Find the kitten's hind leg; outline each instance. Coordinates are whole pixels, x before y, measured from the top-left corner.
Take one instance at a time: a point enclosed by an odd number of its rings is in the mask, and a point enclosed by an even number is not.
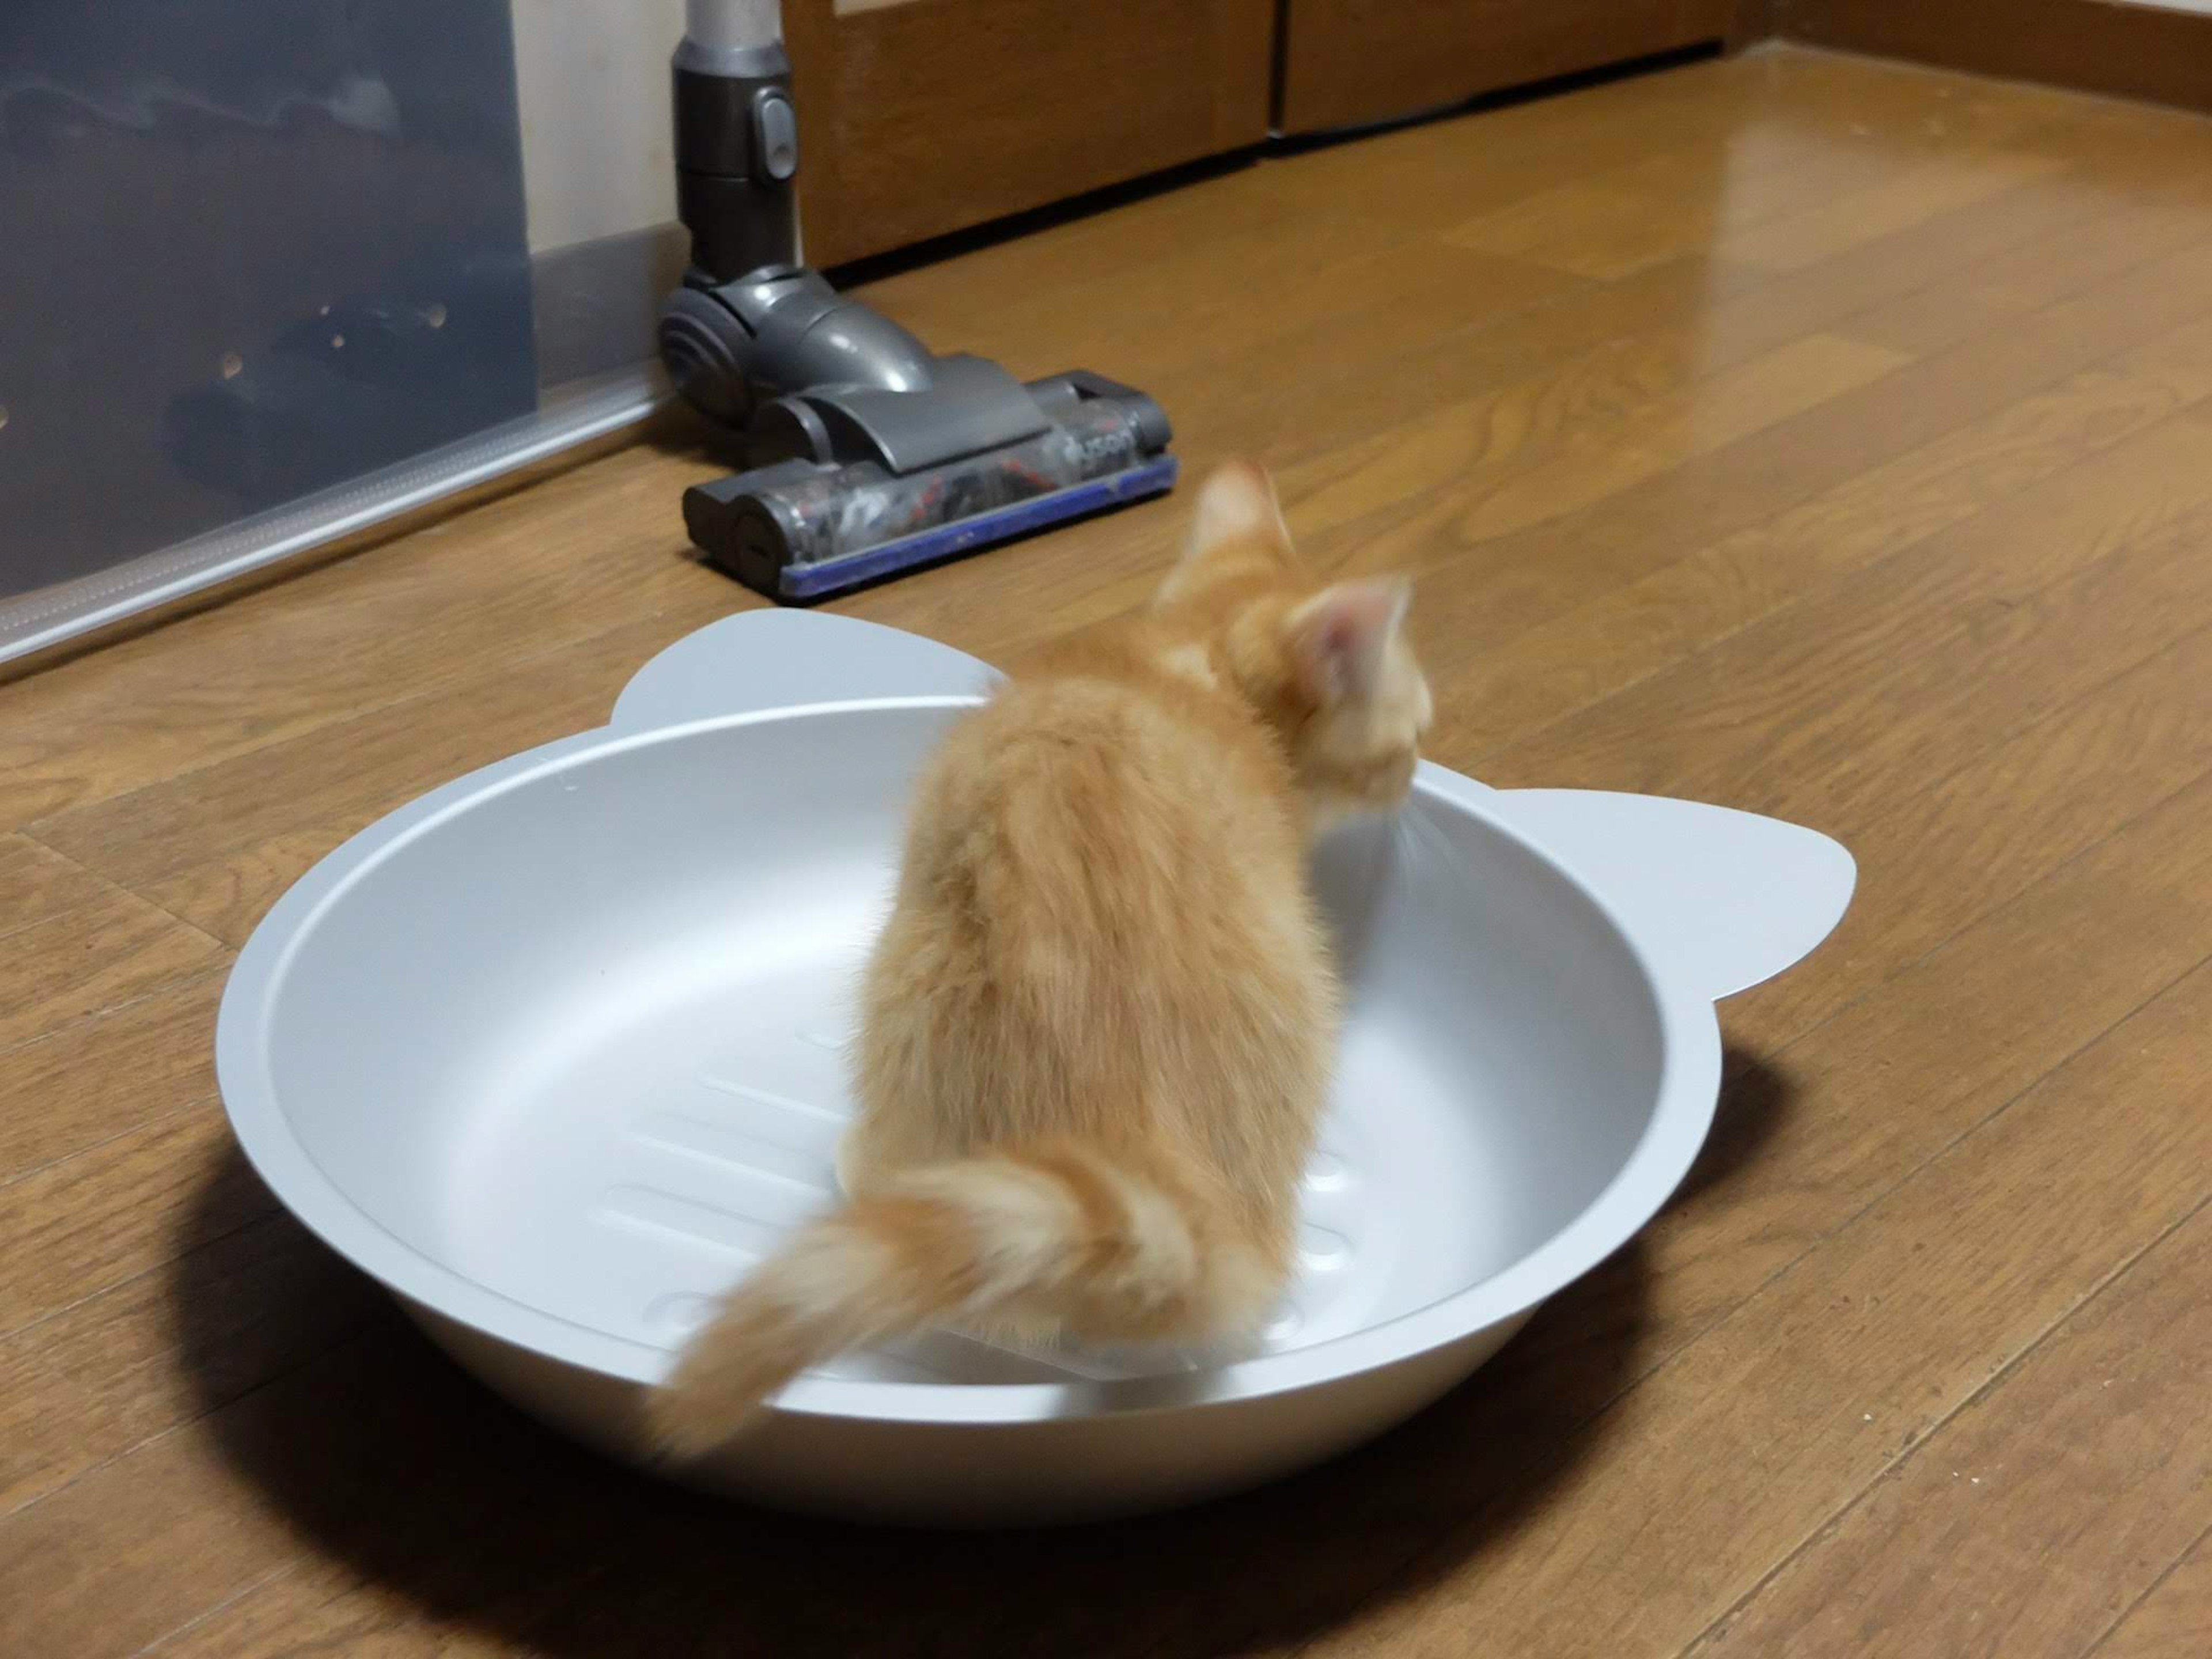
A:
[[[834,1154],[834,1168],[841,1194],[848,1200],[854,1196],[859,1166],[858,1137],[860,1126],[857,1121],[847,1127],[838,1139]]]
[[[886,1158],[880,1133],[871,1133],[868,1116],[864,1113],[854,1118],[839,1137],[833,1155],[834,1169],[841,1195],[848,1201],[857,1197],[873,1182],[878,1182],[897,1168]]]

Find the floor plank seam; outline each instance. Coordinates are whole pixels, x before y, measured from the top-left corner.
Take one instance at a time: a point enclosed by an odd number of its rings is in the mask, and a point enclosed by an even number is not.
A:
[[[1983,763],[1990,755],[2032,738],[2039,730],[2070,719],[2081,706],[2100,698],[2121,682],[2166,658],[2212,651],[2212,623],[2208,623],[2132,659],[2051,706],[1990,736],[1982,752],[1963,757],[1948,769],[1934,771],[1914,784],[1915,793],[1925,797]],[[2106,839],[2212,774],[2209,768],[2153,802],[2100,839]],[[1824,783],[1832,772],[1809,772],[1800,783]],[[2203,514],[2208,527],[2212,527],[2212,505]],[[2020,603],[2032,603],[2035,593]],[[1956,636],[1946,636],[1945,645]]]
[[[2212,780],[2212,767],[2209,767],[2140,808],[1983,910],[1962,921],[1959,926],[1913,957],[1897,963],[1882,976],[1804,1027],[1769,1045],[1761,1058],[1784,1059],[1802,1042],[1875,997],[1896,981],[1920,968],[1975,930],[2068,870],[2094,856],[2178,798]],[[1724,1072],[1724,1077],[1740,1076],[1743,1062],[1737,1062]]]
[[[2017,328],[2030,327],[2052,313],[2078,307],[2087,298],[2150,266],[2181,257],[2191,250],[2204,248],[2212,237],[2154,252],[2114,270],[2102,272],[2082,287],[2057,295],[2021,317],[2001,319],[1928,353],[1910,353],[1895,366],[1863,384],[1844,388],[1790,416],[1783,421],[1731,441],[1711,453],[1718,454],[1760,440],[1778,428],[1806,419],[1840,399],[1863,393],[1904,374],[1936,374],[1949,359],[1988,349],[1988,342]],[[2006,399],[2000,408],[2009,408],[2048,392],[2083,373],[2104,367],[2148,349],[2160,337],[2152,336],[2093,362],[2054,372],[2048,380],[2033,382]],[[1838,487],[1834,484],[1814,488],[1777,506],[1773,511],[1729,532],[1733,536],[1771,523]],[[1889,296],[1821,325],[1812,332],[1844,334],[1850,319],[1894,302],[1899,296]],[[1962,418],[1955,424],[1923,436],[1922,445],[1938,444],[1997,412],[1994,410]],[[1686,380],[1676,392],[1692,388],[1716,375],[1742,365],[1732,362]],[[1771,279],[1753,284],[1745,293],[1760,292],[1801,272],[1779,272]],[[1613,347],[1663,331],[1642,330],[1626,332],[1607,344]],[[1856,477],[1899,460],[1909,452],[1901,450],[1858,473]],[[1609,495],[1563,516],[1568,519],[1592,510],[1613,497]],[[1694,557],[1715,544],[1707,543],[1684,554],[1684,560]],[[1643,408],[1656,399],[1647,399],[1634,407]],[[1447,557],[1462,556],[1468,550],[1461,549]],[[1664,569],[1684,561],[1678,560],[1656,568]],[[2090,458],[2069,463],[2066,471]],[[1754,354],[1744,362],[1754,361],[1759,354]],[[1979,517],[1986,507],[1970,516]],[[1647,571],[1638,580],[1655,573]]]
[[[1816,1250],[1857,1223],[1867,1213],[1935,1163],[2003,1116],[2024,1097],[2080,1057],[2121,1024],[2132,1018],[2194,974],[2212,964],[2210,953],[2175,974],[2026,1082],[1990,1110],[1941,1145],[1836,1225],[1817,1237],[1807,1249],[1761,1283],[1751,1294],[1754,1297]],[[1776,1052],[1778,1057],[1786,1054],[1802,1037]],[[1818,1026],[1802,1035],[1810,1036]]]
[[[1835,1533],[1898,1470],[1923,1451],[1951,1424],[1979,1402],[1990,1397],[2078,1317],[2118,1285],[2148,1255],[2212,1206],[2212,1191],[2207,1194],[2100,1279],[1987,1377],[1885,1462],[1863,1485],[1765,1572],[1741,1596],[1674,1652],[1672,1659],[1685,1659],[1751,1605],[1763,1590],[1804,1555]],[[2187,1556],[2185,1549],[2166,1571]]]
[[[2080,1654],[2077,1659],[2093,1659],[2106,1649],[2114,1635],[2175,1576],[2199,1549],[2212,1547],[2212,1525],[2208,1525],[2166,1565],[2144,1589],[2114,1616]]]
[[[212,1417],[238,1408],[310,1367],[327,1362],[333,1354],[362,1340],[379,1322],[374,1312],[358,1324],[348,1328],[331,1344],[278,1369],[221,1403],[197,1412],[87,1465],[59,1484],[33,1497],[0,1516],[0,1534],[15,1526],[40,1506],[70,1492],[93,1476],[146,1450],[191,1431]]]
[[[2041,487],[2112,453],[2114,447],[2087,452],[2053,471],[2040,476],[2010,495],[1995,497],[1983,503],[1972,514],[1921,538],[1895,549],[1870,563],[1839,572],[1829,580],[1795,596],[1780,605],[1698,641],[1691,650],[1607,691],[1595,699],[1556,711],[1541,721],[1475,752],[1462,763],[1473,773],[1525,744],[1534,742],[1572,720],[1632,695],[1652,680],[1681,670],[1745,633],[1778,622],[1854,582],[1865,580],[1923,551],[1929,542],[1958,531],[2014,501],[2029,489]],[[2027,603],[2121,556],[2139,544],[2121,540],[2083,562],[2052,574],[2049,580],[2025,592],[2017,603]],[[2195,422],[2212,408],[2212,395],[2178,407],[2130,438],[2129,442],[2178,422]],[[1709,541],[1676,560],[1640,574],[1634,580],[1596,596],[1595,602],[1601,602],[1639,583],[1680,567],[1720,544]],[[1825,492],[1817,490],[1801,500],[1780,507],[1773,514],[1729,533],[1734,535],[1765,526]],[[2091,688],[2034,719],[2020,730],[2031,730],[2100,688]],[[2116,670],[2100,687],[2173,648],[2171,643]],[[1562,610],[1535,623],[1522,633],[1531,633],[1573,612]],[[1962,621],[1930,651],[1959,638],[1967,629]],[[1972,766],[1979,757],[1960,761],[1944,779]],[[2027,395],[2035,396],[2073,377],[2064,375]],[[1905,671],[1904,664],[1883,676],[1886,681]],[[2201,629],[2184,640],[2197,639],[2208,630]],[[2106,368],[2117,359],[2106,359],[2092,368]]]
[[[226,1598],[136,1650],[128,1656],[128,1659],[145,1659],[167,1645],[199,1628],[278,1580],[301,1571],[301,1564],[295,1560],[274,1567]]]
[[[410,705],[447,695],[495,676],[489,674],[453,684],[415,688],[381,700],[369,699],[348,704],[325,720],[295,730],[278,732],[263,742],[251,743],[198,765],[186,766],[106,794],[91,794],[23,820],[13,830],[52,851],[40,833],[57,820],[94,807],[114,807],[146,791],[186,781],[237,760],[378,715],[387,715]],[[560,640],[538,649],[520,649],[501,658],[497,678],[505,678],[562,655],[579,651],[625,631],[668,618],[672,610],[666,605],[626,617],[622,623]],[[328,567],[317,567],[280,579],[240,599],[241,604],[289,591],[317,577]],[[471,516],[485,504],[475,504],[436,524],[459,534]],[[143,897],[91,866],[80,866],[121,889]],[[356,556],[368,559],[389,549],[378,547]],[[611,710],[618,685],[608,698]]]
[[[5,1330],[0,1330],[0,1343],[12,1342],[48,1323],[153,1273],[165,1272],[202,1250],[228,1239],[280,1212],[280,1207],[273,1195],[265,1194],[266,1205],[237,1224],[197,1240],[169,1255],[47,1310]]]
[[[228,974],[235,951],[224,941],[216,940],[226,959],[218,966],[159,985],[152,989],[68,1018],[34,1035],[0,1045],[0,1061],[4,1060],[76,1030],[87,1024],[112,1018],[160,997],[173,994]]]
[[[2066,290],[2027,314],[2030,319],[2057,307],[2076,306],[2099,289],[2123,280],[2154,264],[2203,247],[2211,238],[2200,238],[2145,254],[2112,270],[2103,271],[2081,287]],[[1894,304],[1920,297],[1957,283],[1958,273],[1952,271],[1917,287],[1878,299],[1844,314],[1831,325],[1832,331],[1848,333],[1852,322]],[[2074,234],[2093,234],[2098,226],[2133,216],[2130,207],[2106,209],[2093,207],[2085,210],[2081,221],[2070,227]],[[2039,240],[2044,232],[2039,231],[1991,251],[1993,259],[2015,254]],[[1922,361],[1930,361],[1985,335],[1976,334]],[[2015,187],[2016,191],[2044,188],[2045,180],[2028,180]],[[2079,166],[2062,168],[2062,176],[2073,175]],[[2005,321],[2019,322],[2024,319],[2014,317]]]
[[[126,894],[130,890],[87,864],[58,849],[33,835],[27,825],[1,834],[15,836],[50,856],[58,859],[103,888]],[[29,929],[46,925],[102,902],[104,896],[67,904],[59,908],[0,928],[0,945]]]
[[[160,1127],[221,1102],[219,1093],[210,1091],[147,1119],[138,1121],[70,1151],[10,1174],[0,1173],[0,1194],[27,1180],[60,1168],[140,1133]],[[1,1341],[12,1333],[0,1333]]]
[[[2051,472],[2043,474],[2012,494],[1991,498],[1971,514],[1917,540],[1900,546],[1867,564],[1837,572],[1832,579],[1794,596],[1773,608],[1704,638],[1687,651],[1607,690],[1600,696],[1553,711],[1542,720],[1477,751],[1463,763],[1473,773],[1500,757],[1610,702],[1631,696],[1653,680],[1676,672],[1743,635],[1782,620],[1854,582],[1864,580],[1925,550],[1929,542],[1956,532],[2014,501],[2029,488],[2039,488],[2110,454],[2116,446],[2084,453]],[[2117,669],[2104,680],[2035,717],[2010,735],[2016,736],[2045,723],[2141,665],[2212,632],[2209,627],[2200,629]],[[2084,563],[2053,575],[2051,580],[2027,591],[2018,603],[2027,603],[2129,551],[2130,544],[2121,543]],[[2176,408],[2126,441],[2130,441],[2177,422],[2194,422],[2212,410],[2212,395]],[[1720,544],[1715,541],[1596,597],[1598,604],[1690,562]],[[1981,757],[1962,759],[1948,772],[1923,784],[1923,792],[1976,765]],[[1764,527],[1796,509],[1788,506],[1731,535]],[[1530,634],[1574,612],[1563,611],[1523,631]],[[1954,641],[1964,629],[1963,623],[1943,639]],[[1500,642],[1510,647],[1522,635]]]
[[[2101,290],[2123,283],[2156,265],[2200,255],[2212,241],[2212,236],[2198,236],[2138,254],[2079,283],[2047,296],[2027,312],[1995,319],[1987,327],[1966,334],[1931,352],[1914,355],[1914,362],[1939,365],[1944,358],[1985,346],[1990,338],[2028,326],[2052,313],[2075,309],[2096,298]],[[1885,295],[1844,314],[1826,325],[1826,331],[1848,334],[1852,323],[1871,313],[1958,283],[1961,273],[1954,270],[1915,288]],[[2133,217],[2132,207],[2105,208],[2092,206],[2066,228],[2073,234],[2094,234],[2098,227]],[[2045,226],[2014,242],[2008,242],[1972,262],[1965,270],[2003,260],[2045,239],[2051,230]],[[2039,383],[2008,401],[2015,403],[2095,363],[2059,374],[2052,382]],[[2113,353],[2116,359],[2145,349],[2155,336]],[[2022,191],[2046,187],[2048,180],[2029,179],[2014,188]],[[2062,178],[2080,170],[2077,167],[2061,169]]]
[[[1742,371],[1796,343],[1785,340],[1773,347],[1704,367],[1676,385],[1609,411],[1616,431],[1592,438],[1585,432],[1563,433],[1554,443],[1504,461],[1473,504],[1478,506],[1528,477],[1571,456],[1579,444],[1598,456],[1634,447],[1609,441],[1636,416],[1695,392],[1712,381]],[[1418,580],[1448,574],[1455,564],[1512,540],[1584,519],[1639,489],[1648,489],[1674,469],[1670,468],[1622,483],[1572,507],[1437,551],[1428,556],[1411,556],[1405,561]],[[1361,545],[1434,507],[1438,492],[1422,491],[1374,508],[1333,531],[1332,540],[1344,544],[1328,568],[1334,569],[1360,555]],[[1856,384],[1840,387],[1778,420],[1689,457],[1689,462],[1707,461],[1828,408],[1841,399],[1866,392],[1937,360],[1904,355],[1899,362]],[[1669,331],[1663,329],[1632,330],[1588,350],[1575,353],[1551,370],[1588,364],[1605,354]],[[1824,493],[1817,484],[1775,507],[1777,517]],[[1569,613],[1562,609],[1532,621],[1532,629]],[[1693,558],[1710,543],[1685,551],[1681,559]],[[1504,383],[1509,388],[1533,377],[1520,376]],[[1289,503],[1291,524],[1297,526],[1297,502]],[[1348,528],[1364,532],[1356,541]]]

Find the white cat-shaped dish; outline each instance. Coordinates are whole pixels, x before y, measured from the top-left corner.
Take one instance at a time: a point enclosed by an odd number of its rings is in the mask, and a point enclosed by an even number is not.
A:
[[[234,1130],[257,1170],[302,1223],[392,1290],[458,1359],[534,1413],[619,1455],[641,1456],[638,1402],[710,1301],[796,1220],[832,1200],[831,1151],[849,1103],[842,1060],[854,975],[889,898],[908,782],[941,732],[998,678],[975,659],[908,634],[820,613],[761,611],[724,619],[662,652],[623,692],[610,725],[511,758],[428,793],[334,851],[276,904],[241,953],[223,999],[216,1052]],[[1855,868],[1833,841],[1770,819],[1668,799],[1567,791],[1498,791],[1425,764],[1403,818],[1346,831],[1322,850],[1316,878],[1344,954],[1352,1000],[1335,1102],[1308,1180],[1302,1278],[1259,1355],[1207,1367],[1156,1356],[1014,1352],[946,1334],[842,1362],[789,1387],[754,1430],[684,1478],[794,1508],[961,1524],[1069,1519],[1164,1507],[1249,1485],[1365,1440],[1430,1401],[1494,1352],[1542,1302],[1623,1245],[1673,1193],[1707,1134],[1721,1075],[1715,1000],[1787,968],[1828,933],[1849,902]]]

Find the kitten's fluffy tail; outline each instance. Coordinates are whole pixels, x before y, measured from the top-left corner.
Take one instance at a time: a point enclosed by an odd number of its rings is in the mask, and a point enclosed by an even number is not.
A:
[[[1231,1333],[1263,1314],[1279,1285],[1263,1255],[1224,1225],[1224,1210],[1165,1158],[1064,1141],[1004,1152],[901,1175],[806,1229],[738,1286],[649,1402],[650,1429],[665,1453],[697,1456],[732,1437],[764,1399],[803,1370],[838,1353],[944,1322],[1014,1316],[1120,1340],[1195,1340]]]

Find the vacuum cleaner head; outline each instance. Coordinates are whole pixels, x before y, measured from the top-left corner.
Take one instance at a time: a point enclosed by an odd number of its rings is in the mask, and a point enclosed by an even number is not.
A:
[[[1176,476],[1167,419],[1155,402],[1130,388],[1080,371],[1023,384],[994,362],[960,353],[939,357],[904,329],[799,264],[795,194],[798,135],[787,60],[775,29],[775,9],[726,0],[694,0],[673,69],[679,214],[692,236],[692,266],[661,313],[660,355],[678,387],[704,415],[741,434],[747,471],[687,491],[683,507],[690,537],[714,563],[771,599],[805,602],[1170,489]]]
[[[1034,410],[1035,432],[998,446],[907,471],[894,471],[879,454],[851,462],[790,458],[688,489],[683,505],[690,537],[714,563],[757,592],[789,603],[805,603],[920,567],[973,553],[1060,524],[1168,491],[1177,479],[1177,460],[1165,451],[1171,432],[1159,406],[1141,392],[1079,371],[1021,387]]]

